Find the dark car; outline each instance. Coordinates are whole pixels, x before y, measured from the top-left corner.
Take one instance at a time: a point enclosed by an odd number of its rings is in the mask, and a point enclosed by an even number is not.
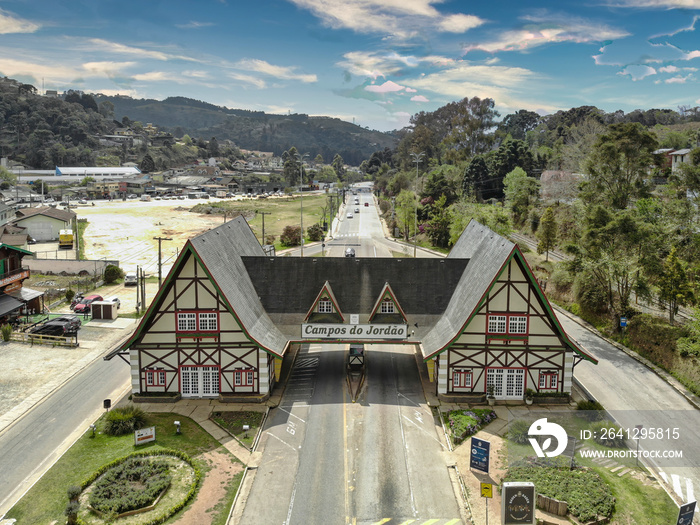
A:
[[[345,257],[355,257],[355,250],[352,248],[347,248],[345,251]]]
[[[98,295],[90,295],[86,296],[77,303],[73,309],[75,313],[89,313],[91,308],[90,306],[93,302],[98,301],[102,301],[102,296]]]
[[[75,334],[80,328],[81,324],[81,320],[75,316],[61,316],[47,321],[40,325],[38,325],[30,330],[30,334],[43,335],[50,335],[59,336]]]

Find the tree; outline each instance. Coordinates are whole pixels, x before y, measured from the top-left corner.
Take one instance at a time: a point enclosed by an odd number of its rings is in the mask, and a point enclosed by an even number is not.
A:
[[[540,220],[540,224],[536,235],[539,242],[537,248],[538,253],[546,252],[546,261],[548,261],[548,255],[550,250],[555,246],[557,238],[557,225],[554,213],[551,207],[548,207]]]
[[[17,182],[17,176],[2,166],[0,166],[0,181],[8,183],[14,186]]]
[[[153,159],[150,154],[146,154],[143,158],[138,168],[144,173],[149,173],[154,172],[156,168],[155,163]]]
[[[516,167],[504,177],[504,186],[505,202],[510,208],[516,224],[521,224],[524,219],[528,216],[530,204],[536,201],[539,194],[539,181],[527,175],[525,171],[520,167]]]
[[[674,325],[674,316],[678,313],[679,307],[694,303],[694,296],[691,285],[685,270],[685,266],[679,259],[676,254],[676,250],[674,247],[664,262],[663,269],[659,285],[659,299],[668,303],[670,324]]]
[[[217,140],[216,137],[212,137],[208,143],[207,146],[207,151],[210,157],[218,157],[220,156],[219,145]]]
[[[404,233],[404,239],[408,241],[411,230],[411,227],[415,221],[416,205],[416,196],[414,192],[406,190],[402,190],[396,198],[395,205],[397,220],[402,226]]]
[[[495,120],[500,114],[494,109],[495,103],[491,98],[481,99],[474,96],[471,100],[467,97],[460,101],[451,103],[446,106],[450,109],[452,114],[449,125],[449,131],[444,141],[450,148],[451,156],[454,160],[470,158],[477,154],[487,152],[493,142],[493,135],[489,133],[495,125]]]
[[[317,223],[307,228],[307,234],[309,241],[315,242],[323,239],[324,235],[324,231],[322,225]],[[326,214],[323,212],[322,216]]]
[[[117,279],[121,279],[124,277],[124,273],[121,268],[115,265],[108,264],[105,268],[103,278],[105,283],[108,284],[115,282]]]
[[[590,179],[584,192],[588,201],[602,201],[617,209],[625,209],[632,200],[648,193],[644,181],[649,166],[653,164],[653,153],[657,148],[656,138],[639,123],[610,124],[606,133],[599,137],[587,162],[587,167]]]
[[[473,156],[465,169],[462,181],[462,190],[465,195],[471,195],[480,201],[482,198],[482,190],[486,181],[489,177],[489,170],[484,158],[482,155]]]
[[[301,226],[285,226],[282,233],[280,237],[280,241],[282,245],[287,246],[297,246],[301,244]]]
[[[86,187],[89,183],[94,182],[95,182],[95,178],[90,176],[87,176],[83,178],[80,183],[80,186],[84,186]]]
[[[449,247],[450,237],[450,217],[449,210],[446,204],[447,200],[445,194],[441,194],[440,196],[430,208],[430,218],[426,228],[428,236],[434,246],[445,248]]]
[[[421,193],[421,198],[430,198],[430,202],[435,202],[442,196],[446,196],[446,206],[451,205],[457,198],[454,186],[446,176],[444,170],[440,169],[437,169],[430,173],[426,182],[425,187]]]
[[[339,180],[345,180],[346,170],[343,159],[340,154],[336,154],[333,159],[331,164],[337,175]]]
[[[522,109],[515,113],[507,115],[498,125],[497,134],[504,139],[509,135],[514,139],[525,140],[528,132],[534,130],[538,125],[542,118],[538,113]]]

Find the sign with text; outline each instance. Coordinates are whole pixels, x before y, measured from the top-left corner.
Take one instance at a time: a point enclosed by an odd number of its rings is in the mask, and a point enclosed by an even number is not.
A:
[[[390,339],[395,340],[406,339],[408,332],[407,325],[397,324],[358,324],[354,325],[340,324],[330,324],[308,323],[301,326],[301,337],[307,339],[326,339],[333,340],[340,339],[353,340]]]
[[[134,432],[135,438],[135,445],[144,444],[148,442],[155,441],[155,437],[156,433],[155,430],[155,426],[142,429],[137,430]]]
[[[504,482],[502,494],[502,519],[501,523],[504,525],[535,525],[535,511],[536,497],[534,484],[530,482]]]
[[[679,510],[679,515],[677,521],[677,525],[692,525],[696,503],[696,501],[692,501],[681,506]]]
[[[471,448],[470,461],[470,468],[478,470],[482,472],[489,473],[490,442],[472,436],[470,450]]]

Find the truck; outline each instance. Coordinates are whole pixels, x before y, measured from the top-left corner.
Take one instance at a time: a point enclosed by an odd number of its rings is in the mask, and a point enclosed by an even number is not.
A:
[[[59,248],[65,248],[72,249],[74,241],[74,235],[72,229],[64,229],[59,231]]]

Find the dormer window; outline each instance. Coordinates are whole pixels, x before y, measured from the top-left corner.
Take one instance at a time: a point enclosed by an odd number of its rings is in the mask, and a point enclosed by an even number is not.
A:
[[[493,335],[497,334],[510,335],[527,335],[528,331],[528,319],[526,315],[518,314],[489,314],[488,319],[487,332]]]
[[[319,300],[317,304],[317,311],[320,313],[333,313],[333,306],[332,302],[328,297],[324,297]]]
[[[395,305],[392,299],[388,297],[383,300],[381,304],[380,311],[383,314],[391,314],[396,313]]]
[[[218,312],[214,311],[203,312],[191,311],[186,312],[177,312],[176,316],[177,322],[177,332],[214,332],[218,331]]]

